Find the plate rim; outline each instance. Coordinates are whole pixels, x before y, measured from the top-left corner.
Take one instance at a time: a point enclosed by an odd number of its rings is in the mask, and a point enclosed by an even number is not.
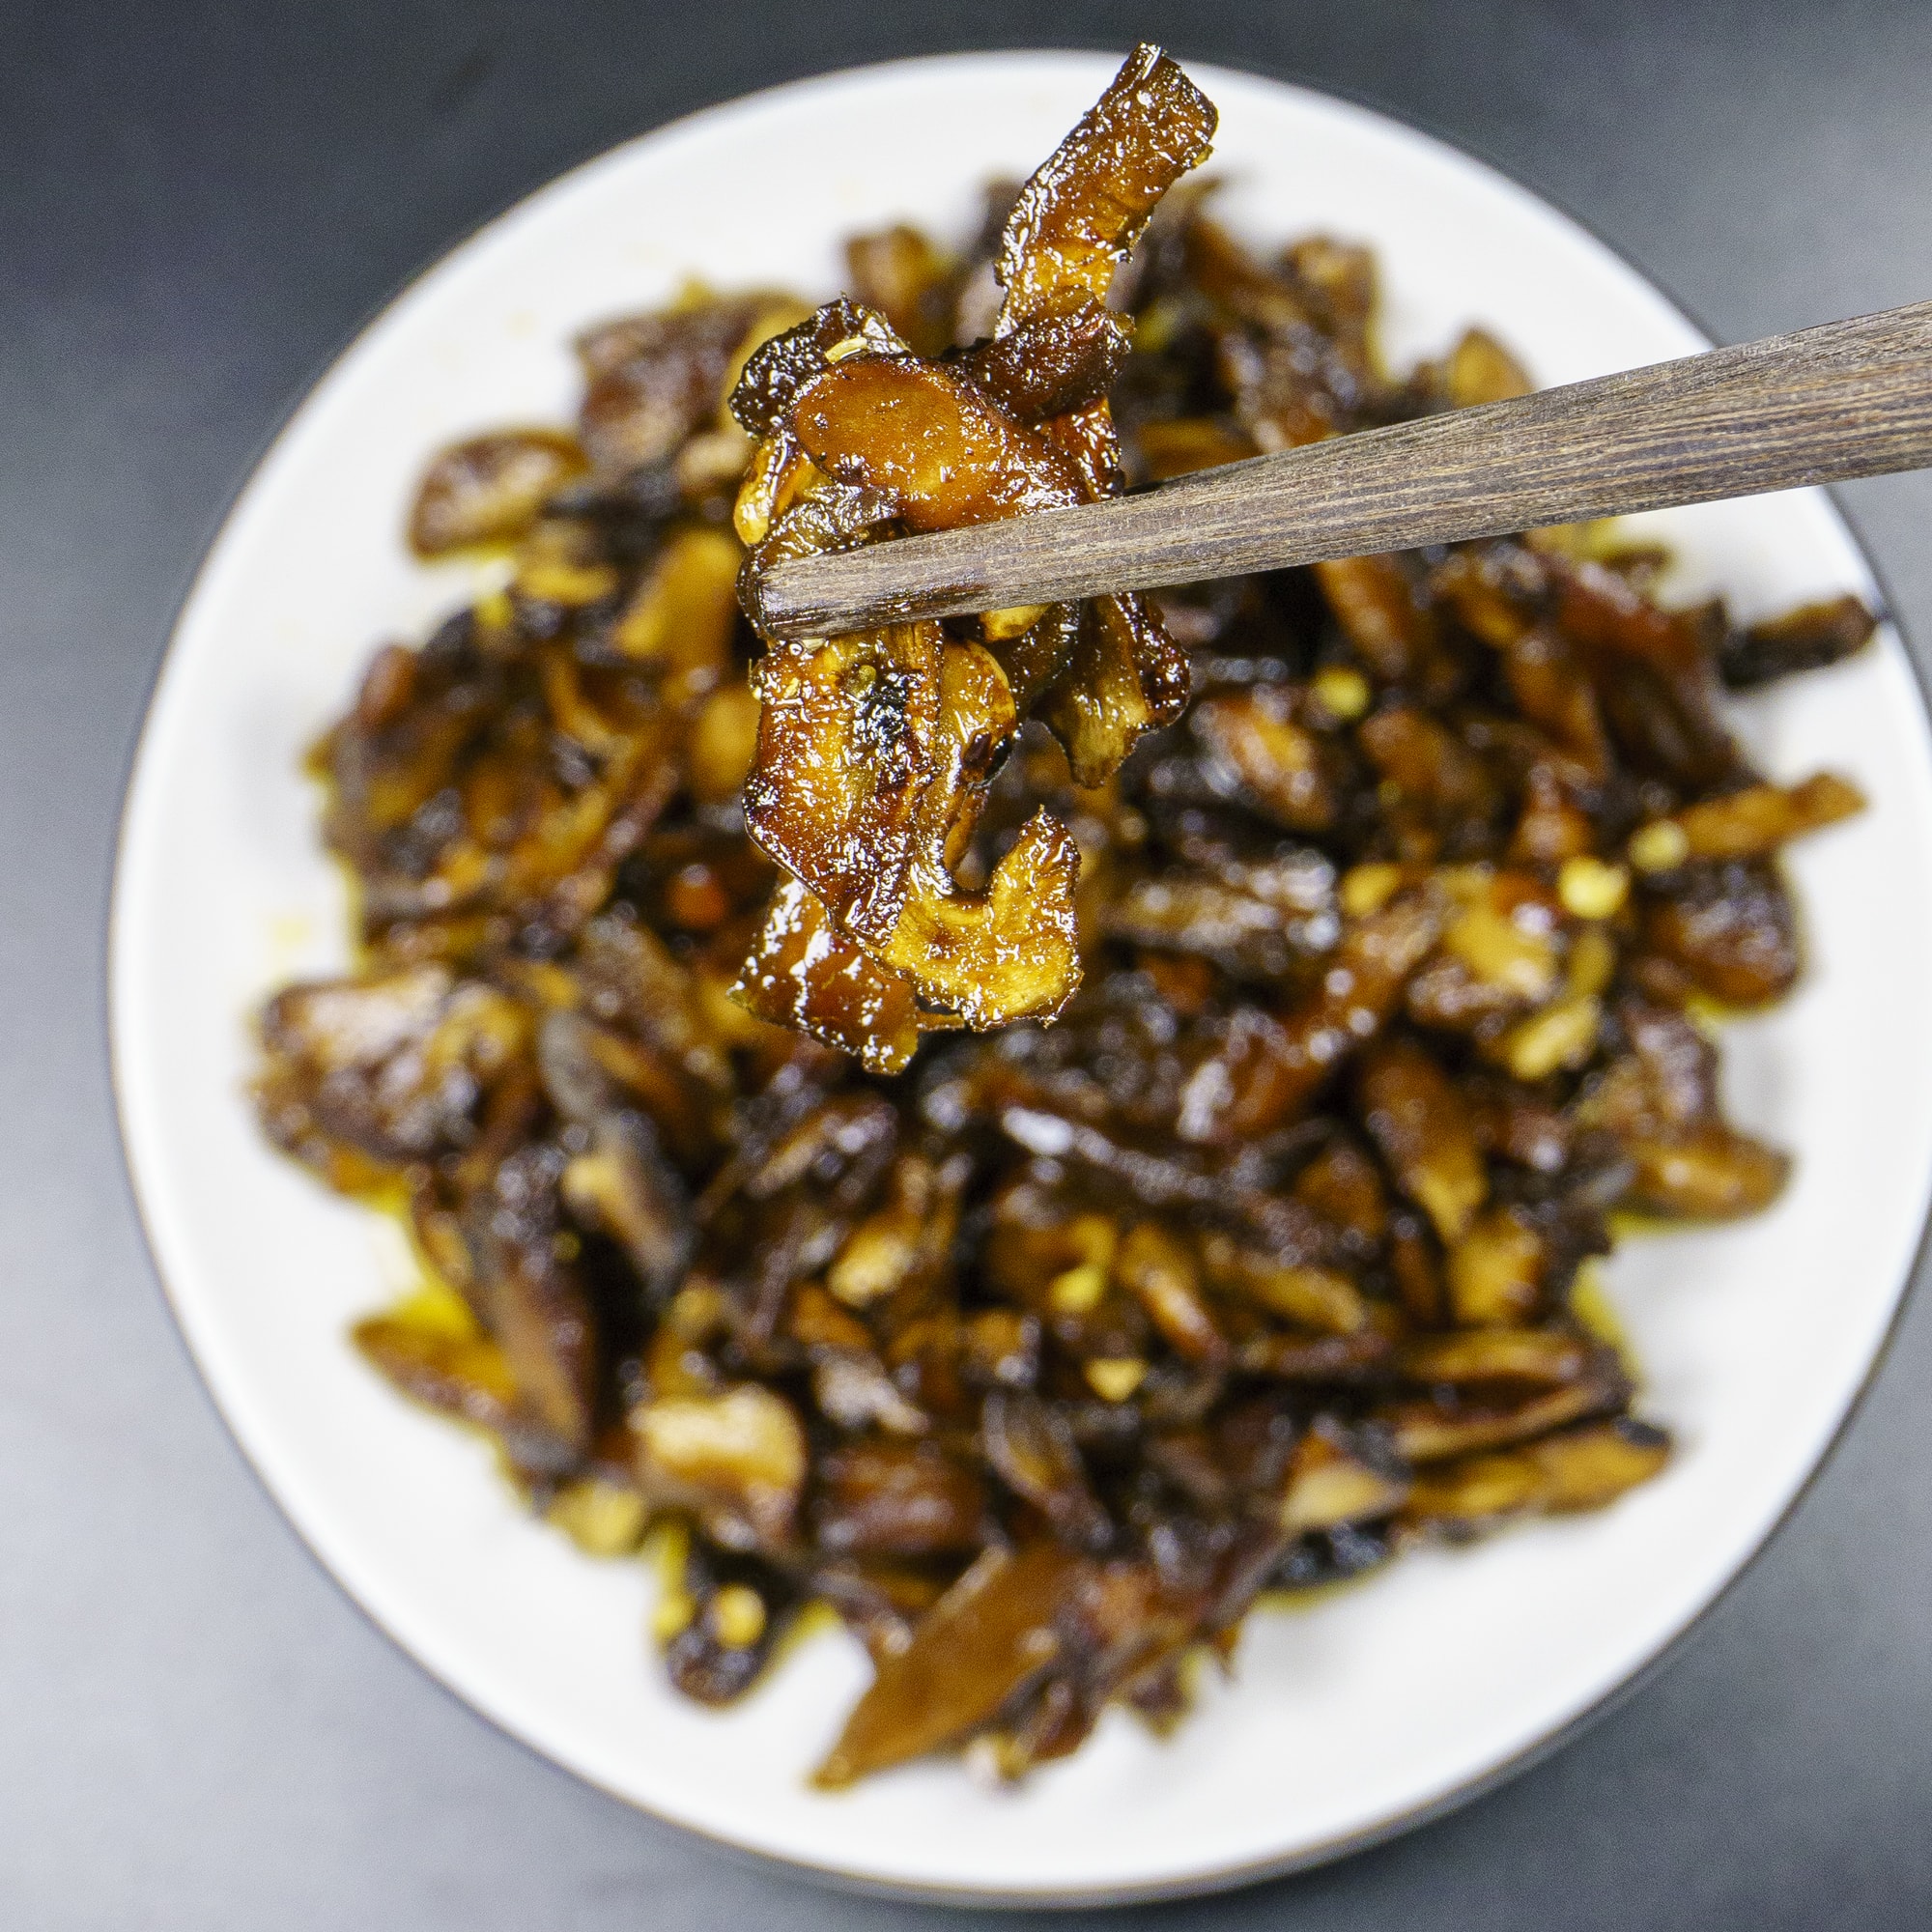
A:
[[[121,1173],[175,1340],[242,1463],[299,1548],[341,1597],[442,1694],[536,1760],[638,1815],[684,1834],[739,1863],[856,1895],[946,1906],[1009,1911],[1101,1908],[1179,1900],[1236,1890],[1336,1862],[1446,1817],[1555,1755],[1662,1675],[1776,1544],[1837,1455],[1887,1366],[1932,1253],[1932,1175],[1922,1183],[1918,1232],[1882,1331],[1842,1412],[1786,1502],[1718,1588],[1648,1658],[1585,1707],[1502,1760],[1431,1799],[1288,1853],[1151,1882],[1001,1889],[887,1878],[813,1859],[762,1849],[664,1811],[557,1755],[472,1698],[377,1613],[336,1570],[265,1471],[194,1343],[194,1325],[165,1266],[137,1156],[128,1087],[124,980],[131,976],[123,936],[130,845],[158,702],[175,661],[185,620],[201,594],[219,547],[243,500],[316,392],[355,354],[378,326],[451,259],[538,199],[645,142],[766,100],[833,82],[965,66],[1110,59],[1118,49],[1060,45],[950,50],[816,71],[725,97],[645,128],[576,159],[465,228],[393,284],[316,362],[261,438],[207,526],[170,614],[123,767],[103,921],[103,972],[99,984]],[[1708,348],[1719,340],[1675,291],[1563,199],[1525,179],[1482,146],[1357,90],[1293,78],[1261,68],[1179,56],[1196,75],[1226,74],[1321,103],[1339,104],[1438,149],[1560,216],[1666,304]],[[1804,492],[1825,505],[1878,591],[1880,625],[1895,635],[1927,743],[1932,745],[1932,670],[1922,665],[1897,613],[1889,583],[1835,488],[1812,485]]]

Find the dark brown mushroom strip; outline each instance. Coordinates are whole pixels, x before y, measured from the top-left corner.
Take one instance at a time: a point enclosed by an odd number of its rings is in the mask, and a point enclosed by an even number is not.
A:
[[[1435,621],[1428,606],[1420,600],[1401,558],[1391,556],[1371,556],[1321,563],[1314,572],[1345,636],[1366,668],[1379,683],[1406,688],[1422,684],[1436,647]]]
[[[403,1392],[436,1410],[500,1435],[507,1435],[515,1425],[516,1381],[501,1349],[489,1338],[410,1321],[404,1314],[369,1318],[355,1324],[352,1337],[362,1354]]]
[[[1764,857],[1790,840],[1861,811],[1865,801],[1854,785],[1831,774],[1820,774],[1792,787],[1757,783],[1690,805],[1675,814],[1650,821],[1632,836],[1631,860],[1641,871],[1667,871],[1687,862],[1746,860]]]
[[[1118,317],[1089,299],[1069,308],[1042,308],[1028,314],[1009,331],[969,349],[952,366],[977,386],[991,393],[1010,415],[1025,423],[1042,423],[1104,398],[1124,364],[1131,346],[1130,332]]]
[[[1042,1683],[1027,1695],[1015,1720],[984,1735],[995,1770],[1007,1780],[1017,1779],[1037,1764],[1068,1754],[1085,1741],[1105,1703],[1117,1697],[1159,1723],[1179,1717],[1187,1698],[1177,1669],[1187,1648],[1200,1638],[1214,1606],[1206,1587],[1165,1574],[1151,1562],[1112,1561],[1085,1576],[1065,1615],[1067,1639],[1063,1658]]]
[[[1411,1041],[1396,1040],[1378,1046],[1364,1060],[1357,1084],[1363,1123],[1387,1161],[1399,1185],[1429,1216],[1439,1237],[1448,1245],[1462,1240],[1488,1192],[1488,1179],[1467,1108],[1455,1085],[1427,1052]]]
[[[925,364],[904,355],[877,356],[861,354],[834,363],[802,390],[792,405],[789,426],[807,456],[824,472],[841,483],[877,492],[911,532],[949,528],[1078,502],[1083,495],[1079,470],[1043,434],[1020,422],[949,365]]]
[[[584,456],[572,438],[551,430],[492,433],[441,450],[423,476],[409,521],[410,542],[419,555],[432,556],[465,547],[510,540],[526,533],[548,499],[586,467]]]
[[[1152,1324],[1183,1360],[1218,1366],[1228,1358],[1228,1342],[1202,1293],[1199,1266],[1187,1246],[1155,1222],[1140,1221],[1126,1232],[1114,1262],[1114,1272],[1122,1285],[1141,1301]]]
[[[1005,228],[996,272],[1007,293],[1006,316],[1015,324],[1079,291],[1096,303],[1104,299],[1119,262],[1127,255],[1158,202],[1173,185],[1207,157],[1217,120],[1215,109],[1170,58],[1149,43],[1137,46],[1099,99],[1022,189]]]
[[[1357,1286],[1346,1275],[1330,1267],[1284,1260],[1276,1254],[1260,1252],[1218,1231],[1208,1235],[1202,1244],[1203,1260],[1211,1282],[1224,1292],[1241,1296],[1296,1326],[1346,1336],[1357,1335],[1369,1325],[1369,1309]]]
[[[1479,827],[1495,813],[1498,802],[1495,786],[1482,763],[1446,725],[1414,707],[1401,706],[1378,711],[1362,723],[1357,741],[1391,790],[1390,798],[1434,820],[1446,838],[1464,828]]]
[[[876,1074],[899,1073],[909,1065],[922,1037],[914,982],[882,964],[836,926],[815,895],[795,877],[781,885],[768,909],[757,940],[731,990],[732,996],[760,1020],[799,1030],[827,1044],[844,1049]]]
[[[1577,1336],[1560,1331],[1530,1329],[1491,1329],[1473,1333],[1420,1338],[1404,1346],[1397,1356],[1401,1372],[1408,1380],[1429,1385],[1466,1385],[1497,1382],[1566,1383],[1578,1379],[1590,1364],[1590,1346]]]
[[[1244,692],[1204,698],[1193,712],[1192,726],[1214,757],[1222,761],[1269,816],[1291,831],[1316,835],[1333,827],[1339,807],[1332,760],[1319,736],[1294,720],[1293,694],[1279,687],[1260,686]]]
[[[588,382],[578,426],[582,444],[599,472],[619,476],[668,457],[715,416],[732,359],[769,299],[753,296],[708,300],[609,324],[581,335],[576,348]]]
[[[1457,1323],[1469,1327],[1509,1326],[1527,1319],[1536,1310],[1549,1259],[1547,1240],[1525,1215],[1509,1208],[1492,1207],[1474,1217],[1450,1248],[1444,1268],[1450,1311]]]
[[[862,1441],[833,1452],[818,1465],[819,1493],[813,1509],[817,1548],[838,1554],[911,1557],[978,1552],[983,1536],[984,1491],[975,1469],[931,1443]]]
[[[982,1453],[992,1469],[1015,1493],[1040,1511],[1061,1541],[1076,1548],[1102,1549],[1113,1535],[1110,1520],[1092,1492],[1076,1440],[1065,1414],[1028,1391],[997,1389],[985,1398],[980,1424]]]
[[[1550,1435],[1536,1443],[1495,1454],[1478,1454],[1431,1467],[1417,1477],[1404,1511],[1408,1520],[1466,1529],[1500,1517],[1538,1510],[1555,1513],[1602,1507],[1629,1489],[1658,1473],[1669,1456],[1669,1438],[1662,1432],[1627,1418]]]
[[[1658,1214],[1695,1219],[1726,1219],[1762,1210],[1780,1195],[1790,1173],[1790,1157],[1719,1123],[1665,1142],[1637,1141],[1630,1146],[1635,1173],[1627,1199],[1630,1205]]]
[[[880,1659],[874,1682],[855,1707],[838,1740],[814,1776],[819,1786],[832,1789],[958,1742],[989,1721],[1049,1668],[1065,1647],[1060,1623],[1090,1568],[1085,1560],[1048,1541],[1010,1554],[991,1548],[920,1622],[904,1651]]]
[[[1171,640],[1155,609],[1135,592],[1093,600],[1080,608],[1073,645],[1063,676],[1048,683],[1035,708],[1065,749],[1076,784],[1091,788],[1103,784],[1146,732],[1175,721],[1185,707],[1188,692],[1188,664]]]
[[[1277,1509],[1280,1529],[1294,1535],[1394,1514],[1408,1492],[1408,1474],[1380,1438],[1365,1435],[1350,1436],[1337,1429],[1318,1427],[1302,1437],[1290,1463]]]
[[[1798,672],[1830,666],[1855,654],[1870,640],[1879,620],[1860,597],[1848,595],[1800,607],[1741,631],[1728,630],[1719,647],[1718,666],[1725,685],[1734,690],[1750,690]]]
[[[1513,1403],[1402,1401],[1377,1409],[1374,1418],[1387,1430],[1397,1454],[1409,1463],[1428,1463],[1467,1453],[1535,1439],[1552,1430],[1617,1409],[1629,1402],[1630,1388],[1618,1366],[1600,1352],[1587,1375]]]
[[[1682,784],[1706,787],[1734,776],[1741,766],[1738,751],[1719,714],[1714,655],[1709,639],[1693,613],[1662,611],[1606,568],[1587,563],[1554,569],[1557,621],[1590,675],[1610,737],[1638,772]]]
[[[1633,1164],[1628,1204],[1661,1215],[1724,1219],[1762,1208],[1780,1193],[1791,1167],[1788,1157],[1731,1128],[1722,1119],[1716,1094],[1716,1049],[1684,1016],[1630,999],[1619,1006],[1616,1015],[1631,1050],[1614,1061],[1585,1089],[1576,1107],[1579,1124],[1609,1131]]]
[[[501,1346],[515,1380],[520,1408],[554,1440],[557,1456],[566,1463],[589,1448],[598,1343],[588,1297],[575,1265],[559,1252],[558,1186],[564,1163],[560,1149],[540,1144],[525,1148],[498,1165],[489,1186],[474,1197],[465,1225],[472,1261],[475,1298],[489,1329]]]
[[[1362,1044],[1381,1029],[1411,973],[1434,946],[1441,925],[1437,909],[1419,895],[1406,895],[1349,925],[1316,990],[1279,1016],[1252,1008],[1242,1009],[1214,1051],[1189,1078],[1178,1128],[1187,1140],[1221,1143],[1272,1129],[1291,1117]]]
[[[445,967],[428,965],[358,979],[293,986],[276,995],[263,1011],[262,1034],[266,1064],[258,1082],[258,1106],[276,1142],[329,1174],[345,1149],[377,1163],[399,1163],[468,1142],[484,1089],[526,1048],[529,1019],[519,1006],[489,985],[457,980]]]
[[[1679,969],[1691,987],[1735,1008],[1760,1007],[1783,996],[1797,980],[1801,963],[1794,913],[1787,891],[1776,872],[1763,865],[1740,865],[1721,867],[1688,867],[1642,902],[1642,936],[1648,952]]]
[[[1529,393],[1535,385],[1515,356],[1492,335],[1482,328],[1470,328],[1459,341],[1442,368],[1445,398],[1451,407],[1460,409],[1507,400]]]
[[[1391,1350],[1386,1337],[1371,1329],[1349,1334],[1309,1337],[1287,1334],[1266,1334],[1253,1337],[1241,1343],[1235,1359],[1243,1373],[1269,1379],[1319,1384],[1342,1384],[1376,1380],[1386,1367]]]
[[[551,1102],[589,1140],[584,1151],[574,1153],[562,1170],[558,1190],[565,1206],[585,1224],[602,1230],[624,1246],[648,1296],[659,1303],[668,1298],[680,1281],[695,1242],[686,1189],[660,1151],[657,1136],[646,1116],[618,1104],[612,1082],[598,1058],[595,1031],[574,1013],[558,1011],[547,1015],[539,1032],[537,1058]]]
[[[1198,954],[1244,979],[1264,981],[1282,979],[1296,959],[1321,950],[1311,942],[1311,922],[1264,899],[1190,872],[1134,881],[1103,909],[1104,930],[1111,936],[1159,950]]]

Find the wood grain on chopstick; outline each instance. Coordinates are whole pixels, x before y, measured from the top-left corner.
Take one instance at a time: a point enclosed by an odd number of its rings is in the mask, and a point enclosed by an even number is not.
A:
[[[895,618],[960,614],[1170,584],[1916,468],[1932,462],[1932,300],[1208,469],[1134,496],[869,546],[773,567],[759,584],[760,617],[780,635],[830,635]]]

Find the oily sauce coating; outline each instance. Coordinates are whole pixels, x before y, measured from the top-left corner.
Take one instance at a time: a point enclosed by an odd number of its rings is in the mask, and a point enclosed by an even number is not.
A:
[[[355,1329],[363,1356],[412,1401],[486,1435],[523,1496],[592,1555],[657,1565],[653,1634],[680,1692],[720,1704],[753,1687],[808,1605],[829,1605],[873,1658],[876,1678],[818,1767],[828,1786],[961,1747],[1004,1778],[1075,1749],[1110,1702],[1162,1730],[1182,1719],[1196,1662],[1231,1657],[1256,1598],[1363,1574],[1418,1542],[1608,1503],[1667,1463],[1590,1273],[1627,1218],[1712,1222],[1774,1201],[1789,1163],[1726,1117],[1715,1014],[1782,998],[1804,964],[1779,852],[1860,809],[1842,777],[1754,773],[1725,727],[1720,691],[1842,658],[1872,623],[1846,599],[1750,626],[1657,601],[1658,557],[1597,530],[1546,533],[980,620],[766,646],[738,611],[739,571],[772,554],[1015,508],[1484,399],[1527,380],[1489,336],[1402,375],[1376,356],[1373,259],[1330,237],[1258,254],[1161,187],[1202,150],[1212,121],[1169,65],[1143,54],[1055,159],[962,255],[902,228],[854,243],[856,301],[696,297],[583,337],[589,398],[577,432],[505,430],[436,459],[412,527],[424,549],[496,545],[507,581],[417,644],[386,644],[316,751],[327,839],[357,888],[355,970],[279,990],[261,1011],[257,1107],[269,1136],[332,1187],[405,1216],[424,1266],[421,1292]]]

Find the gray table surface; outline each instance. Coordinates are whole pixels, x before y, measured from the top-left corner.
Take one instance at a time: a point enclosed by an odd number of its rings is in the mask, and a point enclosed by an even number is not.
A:
[[[1932,294],[1932,8],[1918,0],[1812,5],[1399,0],[865,7],[433,0],[255,10],[4,2],[0,27],[0,1922],[11,1928],[541,1928],[913,1925],[938,1914],[841,1896],[725,1858],[591,1791],[512,1744],[432,1684],[356,1612],[282,1522],[214,1417],[172,1328],[128,1200],[112,1114],[101,1014],[104,909],[123,776],[174,608],[225,503],[273,426],[343,339],[409,275],[478,221],[571,162],[687,109],[819,69],[930,49],[1039,43],[1119,48],[1145,33],[1187,53],[1335,87],[1459,138],[1588,220],[1729,340]],[[1918,1297],[1854,1426],[1786,1529],[1658,1678],[1561,1754],[1444,1821],[1326,1870],[1234,1895],[1120,1917],[1192,1927],[1903,1927],[1932,1924],[1932,1297]],[[1909,631],[1932,644],[1932,475],[1844,492]]]

